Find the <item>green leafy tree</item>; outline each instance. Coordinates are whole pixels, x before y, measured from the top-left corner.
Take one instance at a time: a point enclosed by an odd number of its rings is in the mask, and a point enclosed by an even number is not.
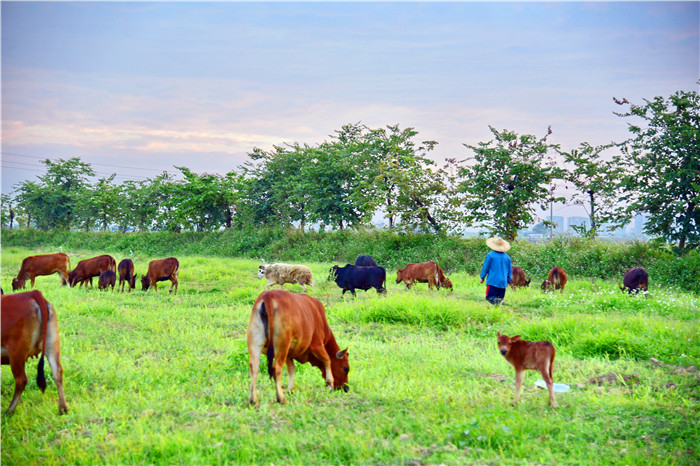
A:
[[[628,112],[615,114],[625,118],[641,118],[643,125],[629,124],[629,130],[633,135],[622,147],[623,156],[619,160],[627,168],[623,183],[626,192],[621,199],[628,204],[628,212],[646,213],[649,219],[645,225],[645,233],[662,237],[668,242],[676,243],[681,250],[687,247],[697,247],[700,243],[700,98],[696,91],[678,91],[667,99],[659,96],[640,105],[631,104]],[[629,103],[625,100],[617,103]]]
[[[364,137],[365,150],[369,155],[368,176],[363,187],[373,193],[371,197],[372,206],[382,207],[389,222],[389,228],[393,229],[397,218],[405,229],[439,232],[445,231],[446,227],[442,218],[448,210],[444,208],[453,197],[446,196],[447,186],[445,182],[446,172],[435,168],[435,162],[426,156],[438,143],[434,141],[425,141],[417,145],[412,139],[419,134],[412,128],[401,129],[399,125],[370,130]]]
[[[0,208],[1,216],[0,223],[2,226],[6,226],[10,228],[14,227],[17,212],[16,211],[16,203],[13,197],[9,194],[5,194],[3,193],[0,197]]]
[[[574,149],[568,152],[560,152],[564,159],[569,165],[564,172],[565,180],[573,185],[577,190],[572,199],[574,203],[583,206],[590,219],[590,228],[586,231],[586,224],[573,227],[578,233],[591,238],[595,238],[602,223],[606,223],[621,226],[629,221],[628,217],[622,214],[618,201],[620,194],[620,167],[615,161],[603,159],[602,153],[615,145],[592,146],[584,141],[578,149]]]
[[[490,126],[494,139],[488,142],[482,142],[475,146],[463,144],[475,153],[459,171],[462,179],[461,188],[466,196],[462,205],[466,223],[488,228],[492,234],[497,234],[511,241],[515,239],[518,231],[533,223],[535,216],[535,206],[540,206],[544,211],[551,200],[563,200],[550,194],[549,186],[553,179],[561,177],[561,172],[548,157],[550,152],[555,151],[558,147],[547,142],[547,136],[552,132],[541,138],[530,135],[519,135],[508,130],[499,131]]]
[[[78,209],[80,213],[80,224],[86,231],[92,228],[98,228],[106,231],[112,226],[117,225],[119,222],[120,187],[113,183],[116,174],[113,174],[108,177],[99,179],[95,185],[87,187],[77,201]]]
[[[41,162],[47,166],[47,173],[39,178],[40,182],[26,181],[18,185],[17,189],[19,202],[32,218],[37,228],[45,230],[56,229],[69,229],[80,224],[82,213],[80,207],[81,200],[89,186],[88,178],[96,175],[89,164],[83,162],[78,158],[71,158],[67,160],[59,159],[56,163],[48,159]]]
[[[215,230],[221,227],[230,227],[232,223],[233,213],[238,196],[236,187],[239,176],[234,172],[229,172],[225,177],[212,174],[197,174],[185,167],[176,167],[184,176],[184,181],[178,185],[178,208],[175,212],[179,222],[200,231],[208,231]]]

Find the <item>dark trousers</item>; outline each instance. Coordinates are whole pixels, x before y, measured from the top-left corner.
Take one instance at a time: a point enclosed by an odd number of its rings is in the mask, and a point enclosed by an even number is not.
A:
[[[496,305],[500,304],[503,300],[505,296],[506,288],[501,288],[490,285],[486,285],[486,298],[491,304]]]

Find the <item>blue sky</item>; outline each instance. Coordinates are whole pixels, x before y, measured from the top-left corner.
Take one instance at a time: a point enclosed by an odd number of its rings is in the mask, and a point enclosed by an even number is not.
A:
[[[148,178],[183,165],[197,172],[224,173],[239,166],[254,147],[266,149],[289,142],[320,144],[344,124],[360,122],[375,128],[393,124],[417,129],[420,140],[436,140],[433,159],[465,158],[471,154],[463,145],[490,140],[489,126],[542,136],[552,127],[551,141],[571,150],[584,141],[596,145],[626,139],[628,121],[612,114],[625,109],[614,104],[612,96],[641,104],[643,99],[670,95],[679,90],[697,90],[700,73],[699,2],[418,3],[414,2],[367,3],[95,2],[2,2],[2,192],[10,192],[14,184],[44,172],[39,158],[80,157],[103,175],[118,172],[117,181]]]

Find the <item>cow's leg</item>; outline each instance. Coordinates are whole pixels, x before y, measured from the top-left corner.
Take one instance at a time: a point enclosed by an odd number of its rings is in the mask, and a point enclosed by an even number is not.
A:
[[[553,378],[549,376],[550,368],[550,361],[548,360],[543,363],[539,369],[543,378],[546,383],[548,389],[549,395],[549,403],[553,408],[557,408],[557,403],[554,396],[553,385]]]
[[[331,369],[331,361],[329,356],[323,345],[319,345],[317,346],[310,346],[310,350],[315,357],[322,363],[325,369],[325,374],[326,386],[333,388],[333,382],[334,380]]]
[[[51,333],[51,337],[55,337],[50,340],[47,336],[47,350],[45,354],[49,363],[52,375],[57,388],[58,396],[59,400],[58,404],[59,408],[59,415],[67,413],[68,409],[65,399],[63,385],[63,371],[62,366],[60,363],[60,344],[57,331],[57,327],[55,324]]]
[[[520,397],[522,384],[524,377],[525,372],[524,369],[519,369],[521,370],[516,370],[516,390],[514,404],[516,404],[520,401]]]
[[[277,345],[275,347],[275,357],[273,363],[273,373],[276,389],[278,403],[285,403],[286,401],[283,391],[281,382],[283,367],[287,359],[290,341],[283,344]]]
[[[7,411],[8,415],[12,415],[16,407],[27,384],[27,378],[25,370],[25,362],[23,357],[13,357],[10,362],[11,368],[15,381],[15,389],[12,401]],[[9,354],[20,354],[25,355],[27,351],[20,353],[11,348],[7,348]]]
[[[31,288],[33,289],[35,285],[35,280],[36,276],[35,275],[31,275],[30,277],[31,283]]]
[[[258,401],[256,389],[256,382],[260,366],[260,358],[265,342],[265,329],[262,321],[259,316],[251,320],[247,334],[247,341],[249,356],[249,365],[251,382],[250,387],[250,394],[249,403],[258,406]]]
[[[294,385],[295,365],[293,360],[292,359],[288,359],[286,363],[288,375],[288,385],[287,390],[292,392]]]
[[[299,283],[303,288],[305,293],[309,291],[308,290],[305,284],[301,283]]]

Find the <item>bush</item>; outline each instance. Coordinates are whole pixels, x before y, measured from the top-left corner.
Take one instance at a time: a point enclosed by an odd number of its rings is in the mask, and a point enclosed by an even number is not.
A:
[[[241,230],[236,229],[214,232],[134,232],[130,233],[110,232],[41,231],[30,229],[2,230],[3,245],[45,250],[61,248],[65,251],[102,250],[107,253],[126,255],[132,252],[151,256],[192,255],[251,258],[267,261],[297,262],[308,261],[342,265],[353,262],[359,254],[371,254],[379,264],[392,271],[412,262],[437,261],[447,274],[459,271],[478,275],[488,250],[482,238],[464,238],[453,236],[410,233],[398,233],[385,230],[362,229],[331,232],[304,232],[279,228],[260,227]],[[571,278],[592,278],[616,280],[621,283],[624,273],[628,268],[640,266],[648,269],[651,284],[661,284],[700,293],[700,252],[695,250],[679,255],[666,245],[649,242],[610,242],[573,237],[557,237],[553,241],[542,243],[516,242],[509,252],[514,264],[522,267],[535,284],[544,279],[553,265],[562,266]]]

